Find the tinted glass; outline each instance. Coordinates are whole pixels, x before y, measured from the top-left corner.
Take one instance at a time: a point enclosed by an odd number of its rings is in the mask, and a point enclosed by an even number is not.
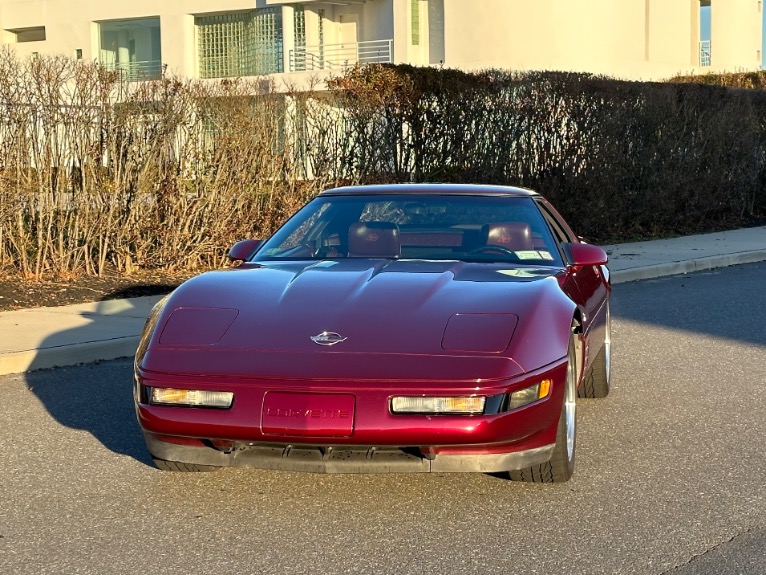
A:
[[[320,196],[308,204],[283,226],[258,252],[254,261],[268,261],[288,259],[315,259],[357,257],[375,257],[409,259],[480,261],[495,261],[534,265],[562,265],[558,249],[549,229],[533,198],[518,197],[426,195],[372,196]]]

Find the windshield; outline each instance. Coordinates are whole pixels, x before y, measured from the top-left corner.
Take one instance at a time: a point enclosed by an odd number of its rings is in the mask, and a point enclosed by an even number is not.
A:
[[[554,239],[534,200],[526,197],[423,195],[381,196],[362,195],[319,197],[310,202],[273,235],[256,254],[254,261],[331,259],[352,257],[509,262],[532,265],[561,266],[562,262]]]

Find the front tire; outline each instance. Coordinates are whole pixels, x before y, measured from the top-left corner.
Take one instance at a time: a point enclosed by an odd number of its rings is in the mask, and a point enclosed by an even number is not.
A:
[[[609,303],[607,300],[606,307],[606,314],[605,337],[603,346],[594,360],[586,376],[578,393],[578,397],[589,398],[604,398],[609,394],[611,386],[611,320]]]
[[[570,338],[568,354],[568,361],[563,404],[558,426],[556,443],[550,460],[544,463],[520,470],[509,471],[510,480],[538,483],[560,483],[568,481],[573,475],[575,462],[577,375],[577,366],[575,350],[574,333]]]

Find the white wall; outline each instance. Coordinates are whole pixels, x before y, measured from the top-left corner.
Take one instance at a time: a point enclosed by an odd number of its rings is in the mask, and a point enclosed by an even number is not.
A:
[[[337,19],[340,14],[357,14],[359,40],[393,39],[395,61],[420,65],[442,61],[446,67],[473,69],[492,67],[507,69],[547,69],[592,72],[626,78],[665,78],[679,73],[760,68],[761,27],[757,0],[712,0],[713,24],[713,68],[697,69],[699,0],[440,0],[433,7],[443,6],[444,35],[429,41],[428,2],[421,2],[420,46],[412,46],[410,0],[369,0],[365,3],[331,4],[316,0],[304,0],[307,11],[307,41],[311,45],[317,21],[309,12],[320,6],[326,10],[325,44],[337,42]],[[80,48],[86,61],[98,57],[98,27],[93,22],[155,16],[161,18],[162,58],[172,72],[189,76],[197,76],[193,15],[287,4],[288,0],[112,0],[0,0],[0,29],[4,30],[42,26],[46,28],[47,41],[13,44],[22,57],[33,52],[73,54]],[[435,61],[429,53],[429,45],[440,53]]]
[[[730,68],[735,61],[741,69],[759,69],[761,64],[755,60],[762,38],[757,23],[757,0],[713,0],[714,68],[701,70],[697,66],[699,0],[534,0],[472,0],[470,18],[466,14],[464,0],[445,0],[445,65],[452,67],[472,69],[494,67],[526,70],[543,69],[593,72],[628,78],[664,78],[677,74]]]
[[[760,68],[761,64],[759,53],[761,46],[762,14],[759,9],[760,5],[757,0],[711,0],[712,24],[711,36],[712,52],[712,67],[733,71],[741,69]],[[732,41],[737,38],[741,41]]]

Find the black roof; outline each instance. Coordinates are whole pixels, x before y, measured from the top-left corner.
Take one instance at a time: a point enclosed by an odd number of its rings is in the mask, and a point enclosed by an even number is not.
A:
[[[325,196],[376,195],[396,195],[419,194],[450,195],[467,195],[528,197],[539,196],[537,192],[523,188],[508,186],[468,184],[430,183],[404,183],[402,184],[385,184],[350,186],[334,188],[323,191],[318,195]]]

